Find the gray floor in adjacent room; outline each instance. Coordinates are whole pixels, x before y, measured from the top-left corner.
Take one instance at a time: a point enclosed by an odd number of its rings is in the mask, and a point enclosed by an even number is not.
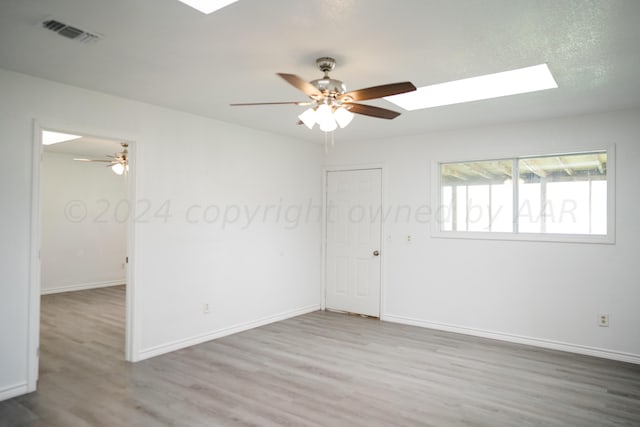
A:
[[[312,313],[134,364],[124,363],[124,286],[46,296],[42,297],[41,368],[38,392],[0,402],[0,426],[230,426],[235,425],[320,426],[541,426],[640,426],[640,366],[426,329],[381,322],[377,320],[326,312]]]

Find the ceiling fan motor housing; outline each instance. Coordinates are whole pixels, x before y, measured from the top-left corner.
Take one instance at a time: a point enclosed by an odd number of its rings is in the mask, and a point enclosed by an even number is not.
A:
[[[310,83],[322,92],[325,96],[338,95],[344,94],[346,91],[346,85],[342,81],[326,77],[325,78],[313,80]]]
[[[342,81],[329,77],[329,72],[335,68],[336,62],[334,58],[328,57],[321,57],[316,60],[316,64],[318,67],[324,74],[323,78],[314,80],[310,82],[313,86],[320,90],[326,97],[334,98],[345,93],[346,91],[346,86]]]

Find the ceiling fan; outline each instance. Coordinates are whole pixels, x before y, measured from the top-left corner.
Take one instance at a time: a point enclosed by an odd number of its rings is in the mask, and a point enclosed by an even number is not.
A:
[[[106,166],[111,168],[115,174],[121,175],[128,170],[128,143],[120,143],[124,150],[114,155],[107,155],[108,159],[98,159],[78,158],[74,158],[75,161],[90,162],[97,162],[108,163]]]
[[[395,83],[371,87],[347,92],[345,84],[341,81],[330,77],[328,73],[335,68],[336,62],[334,58],[326,57],[316,59],[316,65],[325,75],[321,78],[307,82],[295,74],[276,73],[283,79],[307,95],[311,100],[302,102],[279,102],[245,103],[231,104],[231,106],[280,105],[288,104],[311,107],[299,116],[300,122],[297,124],[304,124],[311,129],[317,123],[322,131],[331,132],[339,126],[343,128],[349,124],[354,117],[354,113],[382,119],[393,119],[401,114],[395,111],[356,102],[380,98],[416,90],[415,86],[410,82]]]

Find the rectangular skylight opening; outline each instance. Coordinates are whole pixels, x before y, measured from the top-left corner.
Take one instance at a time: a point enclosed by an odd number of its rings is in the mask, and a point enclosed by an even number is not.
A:
[[[225,7],[239,0],[178,0],[181,2],[192,7],[197,10],[205,14],[209,14]]]
[[[421,87],[415,91],[384,98],[407,111],[495,98],[544,90],[558,87],[546,63],[534,66],[459,80]]]
[[[81,138],[81,136],[77,135],[63,133],[43,130],[42,133],[42,145],[51,145]]]

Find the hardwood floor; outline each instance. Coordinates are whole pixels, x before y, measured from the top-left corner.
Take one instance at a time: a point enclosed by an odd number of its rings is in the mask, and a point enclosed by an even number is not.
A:
[[[333,313],[319,312],[294,318],[134,364],[124,363],[124,286],[45,296],[42,300],[41,371],[38,392],[0,402],[0,426],[231,426],[235,425],[278,426],[541,426],[640,426],[640,366],[606,360]]]

